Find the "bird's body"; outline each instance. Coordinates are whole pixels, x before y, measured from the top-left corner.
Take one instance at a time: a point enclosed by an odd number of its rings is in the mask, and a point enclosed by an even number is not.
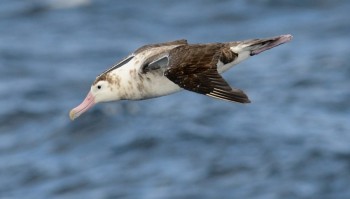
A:
[[[246,94],[242,91],[235,88],[231,88],[227,82],[219,75],[235,65],[248,58],[261,52],[289,41],[293,37],[290,35],[283,35],[278,37],[222,43],[196,44],[188,44],[186,40],[180,40],[164,43],[147,45],[140,48],[120,62],[98,76],[94,82],[88,95],[82,104],[71,111],[70,115],[71,119],[74,119],[98,102],[121,100],[138,100],[164,96],[184,89],[216,98],[235,102],[246,103],[250,102]]]

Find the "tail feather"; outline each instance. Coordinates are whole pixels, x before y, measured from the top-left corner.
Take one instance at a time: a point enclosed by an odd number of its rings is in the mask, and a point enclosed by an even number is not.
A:
[[[283,35],[269,38],[259,39],[243,40],[245,41],[233,42],[229,44],[233,47],[231,47],[231,50],[237,53],[242,53],[240,52],[248,51],[251,57],[252,56],[256,55],[262,52],[275,47],[284,43],[288,42],[293,38],[292,35],[288,34],[287,35]]]

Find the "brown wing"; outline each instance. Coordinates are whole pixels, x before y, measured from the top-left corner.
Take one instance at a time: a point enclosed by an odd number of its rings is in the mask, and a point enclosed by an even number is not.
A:
[[[210,45],[190,45],[180,46],[170,51],[168,67],[164,74],[166,77],[184,89],[219,99],[243,103],[248,103],[250,102],[246,94],[242,91],[235,88],[231,88],[227,82],[220,75],[217,70],[217,62],[223,58],[222,49],[225,46],[218,44],[214,44]]]

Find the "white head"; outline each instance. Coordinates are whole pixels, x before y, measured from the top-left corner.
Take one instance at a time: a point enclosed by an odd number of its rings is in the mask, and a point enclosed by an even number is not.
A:
[[[73,120],[75,119],[85,112],[91,108],[96,104],[100,102],[105,102],[118,100],[119,99],[118,94],[115,90],[113,93],[113,88],[110,82],[105,78],[102,77],[104,76],[99,76],[96,80],[92,85],[90,91],[87,95],[83,102],[75,108],[70,111],[70,119]]]
[[[134,55],[131,55],[124,59],[120,62],[104,72],[98,76],[92,85],[90,91],[87,95],[83,102],[78,106],[70,111],[69,115],[71,120],[75,119],[88,110],[96,104],[100,102],[106,102],[118,100],[120,99],[118,88],[120,83],[120,78],[115,76],[111,76],[110,73],[116,72],[119,68],[129,63],[129,61],[133,59]]]

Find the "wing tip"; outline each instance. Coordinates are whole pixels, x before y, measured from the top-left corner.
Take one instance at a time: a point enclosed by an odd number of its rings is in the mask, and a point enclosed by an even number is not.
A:
[[[250,99],[247,98],[244,102],[241,102],[246,104],[248,103],[251,103]]]
[[[239,96],[241,97],[235,96],[223,96],[218,94],[212,93],[207,93],[209,94],[204,94],[207,96],[222,100],[230,102],[240,103],[244,104],[251,103],[251,102],[247,96]]]

